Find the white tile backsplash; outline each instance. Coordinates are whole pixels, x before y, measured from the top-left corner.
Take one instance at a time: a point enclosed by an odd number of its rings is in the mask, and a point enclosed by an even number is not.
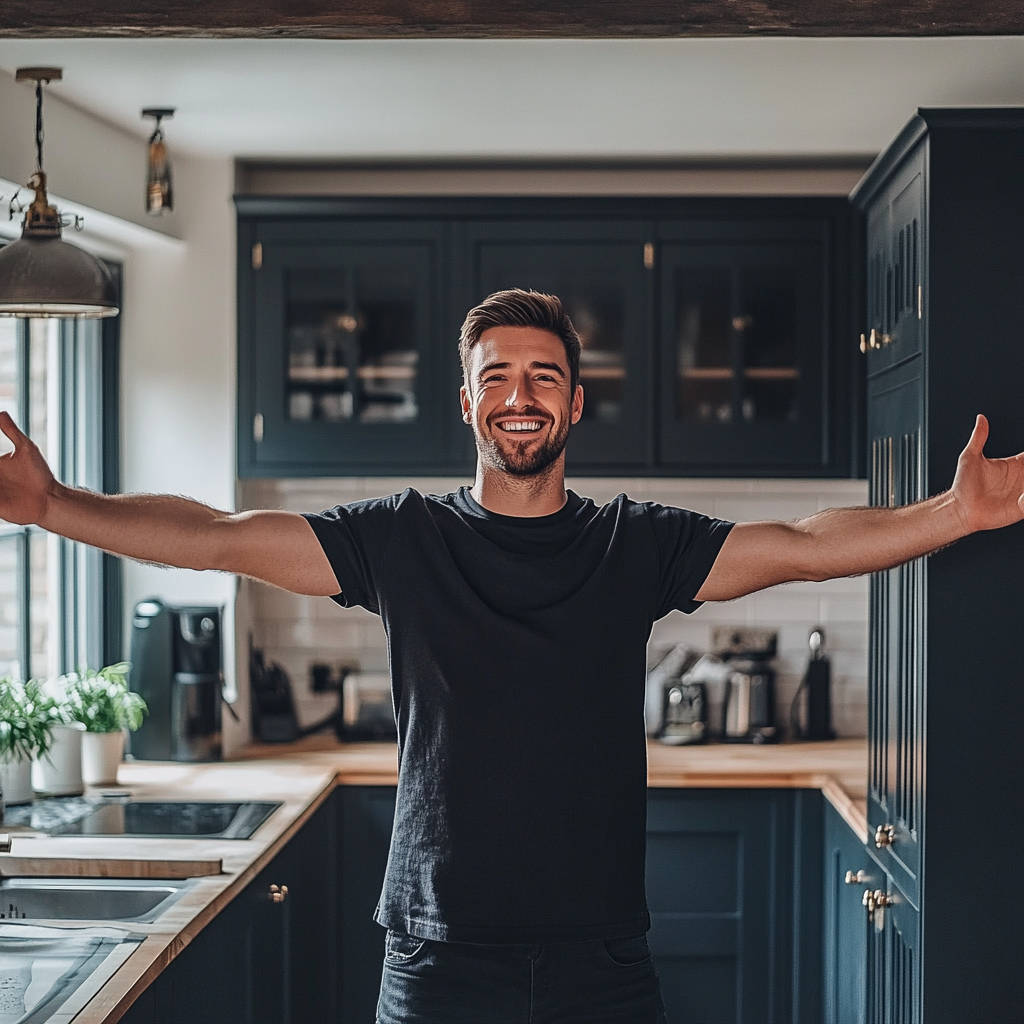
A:
[[[675,612],[655,624],[649,646],[649,663],[680,641],[700,650],[708,649],[712,625],[766,626],[779,629],[777,706],[780,722],[788,722],[790,705],[807,663],[807,635],[814,625],[823,625],[832,666],[834,725],[840,736],[864,736],[866,727],[868,581],[866,577],[815,583],[788,584],[730,602],[707,604],[690,616]],[[309,692],[309,664],[318,661],[349,665],[367,671],[387,671],[387,644],[379,618],[361,609],[341,609],[329,600],[297,596],[245,580],[251,599],[253,636],[268,658],[283,665],[295,687],[301,725],[316,721],[330,710],[334,697]],[[623,492],[634,498],[678,505],[736,521],[801,518],[826,508],[866,504],[867,482],[852,480],[753,480],[574,478],[567,485],[601,502]],[[412,486],[424,492],[444,493],[470,481],[459,478],[369,478],[355,478],[245,481],[240,484],[239,507],[318,511],[341,503],[387,494]]]

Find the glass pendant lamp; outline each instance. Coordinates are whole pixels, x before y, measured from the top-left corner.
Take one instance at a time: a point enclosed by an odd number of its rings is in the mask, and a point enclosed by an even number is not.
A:
[[[84,250],[62,240],[62,217],[48,199],[46,174],[43,169],[43,133],[42,106],[43,84],[62,79],[62,70],[58,68],[35,67],[17,69],[17,81],[36,81],[36,141],[37,167],[28,184],[35,194],[25,213],[21,238],[0,249],[0,316],[37,317],[99,318],[116,315],[120,309],[117,288],[109,271],[102,261]]]

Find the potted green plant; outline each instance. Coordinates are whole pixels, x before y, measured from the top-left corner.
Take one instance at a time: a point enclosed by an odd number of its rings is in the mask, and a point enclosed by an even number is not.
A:
[[[148,709],[142,697],[128,688],[127,679],[130,664],[122,662],[98,670],[85,669],[63,676],[65,688],[65,711],[69,718],[85,727],[82,743],[82,772],[84,783],[91,785],[108,785],[116,783],[117,769],[123,758],[126,732],[138,729]]]
[[[47,695],[39,681],[20,682],[9,676],[0,677],[0,789],[7,804],[29,803],[32,799],[31,766],[33,759],[45,755],[51,747],[55,728],[62,720],[59,702]]]

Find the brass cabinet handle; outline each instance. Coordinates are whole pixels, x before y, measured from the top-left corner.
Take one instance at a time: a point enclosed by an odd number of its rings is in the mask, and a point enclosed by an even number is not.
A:
[[[275,884],[271,884],[269,888],[269,897],[271,902],[276,903],[283,903],[287,897],[289,891],[287,885],[279,886]]]
[[[865,871],[859,869],[855,873],[851,870],[847,870],[844,879],[846,885],[857,885],[862,884],[868,881],[868,876]]]
[[[873,890],[869,889],[865,889],[862,898],[862,904],[867,910],[870,918],[876,910],[892,906],[895,901],[893,897],[884,891],[880,889]]]
[[[859,349],[862,354],[867,352],[867,341],[865,333],[861,333],[860,336]]]
[[[895,829],[893,825],[889,824],[884,824],[877,827],[874,839],[875,845],[879,849],[892,846],[895,836]]]

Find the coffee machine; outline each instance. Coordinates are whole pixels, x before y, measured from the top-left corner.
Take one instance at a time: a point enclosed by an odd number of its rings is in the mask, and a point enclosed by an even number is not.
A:
[[[223,680],[222,629],[221,608],[213,606],[174,605],[152,598],[141,602],[134,609],[131,634],[129,686],[147,702],[149,713],[142,725],[131,737],[131,753],[135,759],[197,762],[219,760],[221,756],[221,711]]]
[[[712,637],[713,652],[726,663],[731,671],[727,679],[720,739],[724,742],[758,744],[776,742],[781,736],[775,720],[775,670],[773,664],[777,648],[777,631],[750,627],[714,627]]]

